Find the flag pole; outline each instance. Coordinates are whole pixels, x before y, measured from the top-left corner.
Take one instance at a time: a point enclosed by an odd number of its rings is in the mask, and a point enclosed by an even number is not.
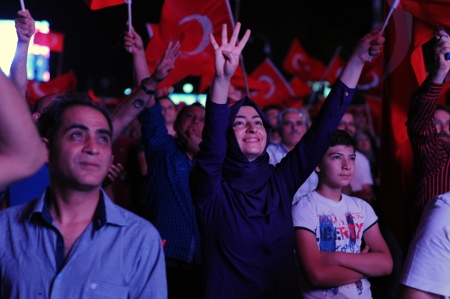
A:
[[[246,94],[248,96],[250,96],[249,88],[248,83],[247,77],[245,69],[243,56],[241,52],[240,59],[241,66],[242,72],[242,74],[244,82]],[[236,22],[239,20],[240,2],[240,0],[235,0],[234,18]]]
[[[131,8],[132,0],[125,0],[126,4],[127,2],[128,10],[128,32],[132,33],[132,12]],[[130,46],[128,50],[129,50],[130,54],[132,51],[132,47]]]
[[[380,32],[382,35],[387,25],[389,20],[393,13],[393,12],[397,7],[400,1],[401,0],[395,0],[384,22],[380,31]],[[370,56],[368,61],[371,62],[373,57],[374,56]]]
[[[21,10],[24,11],[25,11],[25,7],[24,0],[20,0]]]

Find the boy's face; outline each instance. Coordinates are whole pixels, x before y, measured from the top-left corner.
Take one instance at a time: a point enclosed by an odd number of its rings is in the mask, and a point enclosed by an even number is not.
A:
[[[315,169],[318,174],[321,184],[331,188],[343,188],[349,184],[353,176],[355,169],[355,151],[352,146],[340,145],[336,145],[328,149],[318,166]]]

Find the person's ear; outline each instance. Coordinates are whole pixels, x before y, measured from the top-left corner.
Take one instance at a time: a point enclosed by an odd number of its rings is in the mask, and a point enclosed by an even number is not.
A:
[[[318,173],[320,172],[320,168],[319,165],[315,167],[315,172]]]
[[[46,162],[44,163],[49,163],[50,157],[49,159],[50,153],[50,143],[48,139],[44,137],[41,138],[41,139],[44,144],[45,144],[46,148],[46,156],[47,154]]]
[[[32,115],[32,117],[35,123],[37,123],[39,118],[41,115],[42,114],[38,112],[34,112]]]

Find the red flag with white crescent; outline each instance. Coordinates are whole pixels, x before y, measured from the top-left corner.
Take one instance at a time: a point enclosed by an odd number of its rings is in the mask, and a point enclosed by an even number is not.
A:
[[[437,27],[416,18],[402,9],[406,8],[405,4],[420,1],[410,1],[402,0],[397,8],[393,13],[385,32],[386,42],[384,48],[384,61],[382,114],[383,118],[381,140],[381,162],[381,197],[386,205],[382,205],[382,209],[387,220],[403,249],[406,250],[410,234],[411,219],[413,203],[411,202],[413,186],[412,173],[412,151],[405,124],[407,119],[407,111],[412,94],[426,78],[426,72],[422,49],[422,45],[431,39]],[[443,2],[439,1],[422,2],[423,8],[437,2]],[[388,12],[393,0],[387,0],[385,7]],[[435,11],[435,16],[439,15],[440,11]],[[398,213],[398,211],[405,211],[405,213]]]
[[[47,82],[42,82],[34,80],[29,81],[27,85],[27,100],[31,106],[36,100],[46,95],[63,93],[69,91],[75,91],[77,84],[77,79],[73,71],[70,71],[60,76],[56,77],[51,80]]]
[[[51,31],[48,33],[43,33],[39,31],[36,31],[33,43],[39,45],[49,47],[50,51],[61,53],[63,51],[64,39],[64,34],[56,32]]]
[[[285,100],[294,97],[294,93],[288,83],[279,71],[275,66],[270,59],[267,58],[252,72],[251,77],[256,80],[263,83],[263,82],[267,83],[267,87],[264,89],[257,92],[251,92],[250,97],[261,107],[271,104],[280,104]]]
[[[181,46],[180,50],[181,54],[175,64],[175,68],[170,73],[166,79],[160,85],[160,87],[166,87],[171,86],[188,76],[201,76],[200,91],[202,92],[207,88],[213,78],[214,72],[214,52],[209,39],[209,35],[213,34],[220,43],[221,38],[222,24],[227,24],[229,34],[234,26],[228,1],[224,0],[193,0],[189,1],[181,0],[165,0],[163,6],[158,29],[149,43],[146,48],[146,58],[150,72],[153,72],[162,56],[169,42],[173,42],[180,41]]]
[[[295,38],[292,43],[288,53],[283,63],[283,68],[290,74],[297,76],[303,80],[308,81],[317,81],[321,80],[324,73],[326,69],[326,65],[319,60],[313,58],[305,51],[301,45],[299,40]]]

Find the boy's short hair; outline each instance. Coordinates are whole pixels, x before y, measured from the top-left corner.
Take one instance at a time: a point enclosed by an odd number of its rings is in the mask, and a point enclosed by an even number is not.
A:
[[[97,110],[103,114],[107,121],[112,134],[113,131],[112,122],[108,111],[103,107],[92,101],[92,99],[83,94],[75,92],[69,92],[58,96],[49,106],[47,106],[44,110],[37,123],[38,129],[41,137],[47,138],[50,144],[53,144],[56,134],[56,133],[61,126],[63,121],[63,115],[66,110],[72,107],[79,106],[90,107]]]
[[[330,143],[330,147],[336,146],[339,145],[350,146],[354,148],[355,150],[356,146],[355,139],[349,135],[350,134],[343,130],[337,130],[332,134],[332,138]]]

